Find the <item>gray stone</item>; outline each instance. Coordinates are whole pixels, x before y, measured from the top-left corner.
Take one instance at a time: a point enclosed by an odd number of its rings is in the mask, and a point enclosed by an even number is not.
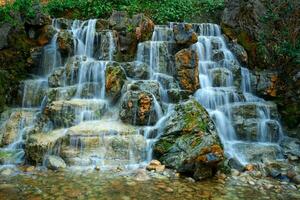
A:
[[[59,156],[49,155],[51,156],[47,156],[45,160],[46,166],[48,169],[55,170],[62,169],[66,168],[66,164],[64,160],[60,157]]]

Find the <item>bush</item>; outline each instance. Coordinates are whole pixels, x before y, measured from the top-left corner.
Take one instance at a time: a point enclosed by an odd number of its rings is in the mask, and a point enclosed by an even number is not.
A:
[[[113,10],[123,11],[127,11],[131,15],[143,12],[152,19],[158,24],[163,24],[170,21],[189,21],[194,17],[202,14],[203,13],[209,13],[211,16],[216,10],[221,11],[224,7],[224,0],[184,0],[186,1],[178,0],[106,0],[50,0],[45,7],[45,11],[54,17],[64,17],[85,19],[90,18],[105,18],[109,16]]]
[[[12,24],[15,25],[19,22],[19,21],[15,19],[19,16],[16,16],[17,12],[22,18],[27,19],[33,18],[35,15],[34,5],[38,3],[38,1],[36,0],[17,0],[13,3],[8,3],[6,6],[0,7],[0,25],[7,22]]]
[[[272,66],[279,66],[283,67],[287,66],[291,64],[300,64],[300,52],[299,25],[300,27],[299,18],[300,17],[299,10],[299,5],[296,1],[280,0],[267,5],[267,13],[261,20],[264,27],[259,36],[258,50],[265,62]]]

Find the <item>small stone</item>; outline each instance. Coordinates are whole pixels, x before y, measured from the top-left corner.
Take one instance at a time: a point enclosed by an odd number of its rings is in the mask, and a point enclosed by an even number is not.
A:
[[[161,165],[161,162],[157,160],[152,160],[149,165],[152,165],[157,166]]]
[[[239,176],[240,174],[240,172],[239,171],[235,169],[231,169],[231,175],[234,176]]]
[[[164,189],[166,190],[165,191],[169,193],[173,192],[174,190],[172,188],[168,187]]]
[[[24,168],[24,172],[33,172],[35,168],[35,166],[27,166]]]
[[[288,159],[291,161],[295,161],[298,160],[298,156],[288,155]]]
[[[256,184],[252,181],[248,181],[248,182],[250,185],[254,185]]]
[[[190,182],[194,183],[195,181],[193,178],[189,177],[187,177],[186,180]]]
[[[100,166],[95,166],[95,170],[98,171],[100,171]]]
[[[248,171],[254,171],[254,165],[252,164],[248,164],[245,166],[245,170]]]

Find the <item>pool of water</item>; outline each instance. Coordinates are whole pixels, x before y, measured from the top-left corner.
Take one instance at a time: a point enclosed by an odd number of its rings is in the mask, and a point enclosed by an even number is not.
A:
[[[136,177],[128,173],[106,172],[97,171],[87,172],[62,171],[58,172],[50,171],[40,171],[36,170],[29,173],[22,172],[7,176],[0,175],[0,199],[28,199],[32,200],[47,199],[54,199],[58,200],[63,199],[73,199],[134,200],[165,200],[214,199],[219,200],[252,199],[297,199],[300,195],[299,189],[289,191],[285,189],[276,188],[263,190],[257,189],[253,186],[249,186],[243,185],[231,179],[221,181],[216,178],[210,180],[198,182],[193,182],[185,178],[173,178],[162,176],[152,177],[148,180],[144,181],[138,181]]]

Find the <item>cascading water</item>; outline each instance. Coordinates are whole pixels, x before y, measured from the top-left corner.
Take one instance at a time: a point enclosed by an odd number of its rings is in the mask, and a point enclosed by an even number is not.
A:
[[[139,126],[125,124],[121,122],[118,115],[119,111],[118,106],[109,105],[105,92],[106,83],[105,76],[106,66],[114,60],[117,47],[113,31],[107,30],[97,32],[96,25],[96,20],[81,21],[75,20],[69,23],[68,28],[61,29],[61,21],[54,19],[53,24],[56,32],[49,44],[44,47],[39,77],[24,81],[24,85],[21,116],[18,121],[17,137],[2,149],[6,151],[19,150],[19,157],[10,163],[19,163],[23,161],[24,154],[23,147],[24,139],[28,133],[35,125],[35,114],[42,115],[45,110],[54,110],[52,121],[43,124],[41,137],[47,136],[57,138],[68,135],[68,141],[64,140],[57,142],[47,152],[45,156],[53,155],[63,155],[70,166],[88,167],[98,165],[102,169],[119,166],[127,168],[135,168],[148,163],[152,158],[152,147],[163,132],[163,126],[173,107],[169,97],[169,91],[175,89],[181,90],[174,78],[174,46],[173,23],[168,26],[156,26],[151,41],[141,42],[138,47],[136,64],[147,63],[149,73],[148,80],[134,79],[127,78],[128,84],[141,84],[145,86],[158,83],[158,94],[151,88],[145,89],[150,95],[157,121],[153,126],[150,120],[146,126]],[[198,100],[208,111],[214,120],[225,150],[229,157],[234,157],[244,164],[253,160],[245,157],[247,148],[251,146],[267,148],[271,146],[279,149],[277,144],[282,134],[280,124],[272,113],[273,105],[251,94],[251,88],[249,71],[239,65],[231,52],[227,49],[225,41],[221,34],[219,26],[212,24],[194,24],[193,27],[199,36],[198,41],[193,47],[199,54],[199,76],[201,88],[194,95]],[[62,35],[71,35],[74,47],[67,57],[62,55],[59,49],[58,41]],[[12,113],[2,125],[3,127],[8,126]],[[136,110],[133,117],[137,117]]]
[[[198,34],[198,41],[193,48],[197,50],[199,57],[199,76],[201,88],[194,94],[198,100],[208,111],[214,120],[220,137],[225,147],[225,151],[229,156],[239,160],[243,164],[250,162],[259,162],[245,153],[249,147],[254,148],[258,146],[268,149],[271,146],[279,149],[278,143],[282,136],[281,126],[277,119],[270,116],[270,104],[259,98],[251,94],[251,88],[250,77],[248,69],[241,67],[233,55],[226,46],[225,41],[218,26],[214,24],[194,24],[194,29]],[[241,76],[241,83],[236,84],[234,80]],[[241,126],[245,126],[243,130],[239,130]],[[244,129],[254,129],[252,132]],[[272,128],[276,130],[271,133]],[[276,127],[269,127],[270,124]],[[264,152],[257,152],[263,155]],[[238,68],[240,72],[235,72]]]

